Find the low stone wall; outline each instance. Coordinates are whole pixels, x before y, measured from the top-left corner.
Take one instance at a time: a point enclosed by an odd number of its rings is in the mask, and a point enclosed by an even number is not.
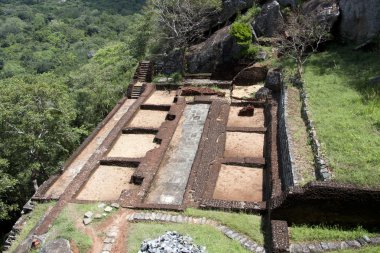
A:
[[[314,124],[311,118],[309,109],[308,102],[307,94],[305,88],[305,86],[302,82],[300,93],[301,103],[302,101],[301,111],[302,117],[307,127],[314,157],[314,160],[316,171],[317,180],[324,181],[330,180],[332,176],[329,170],[327,162],[323,155],[320,143],[317,137],[316,128],[315,130]]]
[[[334,251],[348,249],[356,249],[363,248],[369,246],[380,245],[380,237],[372,238],[367,237],[369,236],[363,236],[365,237],[357,238],[356,240],[334,241],[313,242],[309,243],[299,243],[290,245],[290,252],[293,253],[316,252]]]
[[[297,184],[295,169],[295,167],[290,147],[291,143],[291,139],[289,135],[287,123],[287,89],[284,84],[282,86],[279,100],[278,111],[278,133],[279,159],[281,171],[281,175],[283,186],[285,190],[294,185]]]

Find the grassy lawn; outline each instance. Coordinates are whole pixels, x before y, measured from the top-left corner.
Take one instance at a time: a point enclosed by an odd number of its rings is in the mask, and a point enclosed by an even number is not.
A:
[[[206,247],[207,251],[210,253],[218,253],[222,252],[235,253],[247,253],[248,251],[243,248],[239,243],[229,239],[220,232],[210,226],[206,225],[173,224],[143,223],[135,223],[130,226],[127,246],[128,244],[128,252],[138,252],[142,242],[147,239],[155,239],[163,234],[167,231],[176,231],[184,235],[188,235],[193,239],[195,244]]]
[[[380,52],[359,52],[346,48],[340,48],[334,47],[322,53],[317,54],[311,57],[305,69],[304,79],[309,96],[310,110],[324,151],[334,174],[334,180],[345,183],[351,183],[356,185],[380,188],[380,87],[371,86],[367,83],[369,78],[380,75]]]
[[[81,253],[86,252],[91,248],[92,242],[91,238],[77,228],[76,222],[83,217],[84,212],[81,212],[83,207],[81,207],[82,205],[69,204],[60,214],[58,218],[54,222],[52,228],[51,227],[48,234],[47,241],[54,240],[58,238],[62,238],[66,239],[71,242],[75,242],[76,245]],[[87,204],[82,206],[88,206]]]
[[[301,116],[301,104],[299,91],[296,87],[289,86],[287,91],[288,93],[287,116],[287,120],[289,133],[291,137],[292,142],[291,151],[292,152],[297,174],[299,184],[304,185],[309,182],[315,180],[315,172],[312,149],[309,143],[308,135],[305,124]]]
[[[257,215],[252,215],[241,213],[233,213],[218,211],[214,211],[195,209],[190,208],[185,210],[184,215],[188,216],[199,217],[203,217],[211,219],[219,222],[224,225],[228,226],[228,227],[248,236],[250,238],[256,242],[260,244],[264,244],[264,238],[263,234],[261,230],[261,217]]]
[[[46,203],[40,203],[36,204],[36,205],[32,212],[27,215],[27,218],[26,223],[20,233],[16,238],[16,239],[12,244],[12,246],[5,252],[13,252],[20,243],[24,240],[25,240],[28,235],[32,229],[36,226],[39,221],[44,215],[50,207],[54,206],[55,202],[50,202]]]
[[[349,230],[337,227],[321,226],[310,226],[303,225],[297,226],[290,227],[290,240],[293,242],[300,242],[323,241],[346,240],[356,239],[365,235],[370,237],[374,237],[379,236],[379,233],[371,232],[367,230],[360,227],[353,229]]]

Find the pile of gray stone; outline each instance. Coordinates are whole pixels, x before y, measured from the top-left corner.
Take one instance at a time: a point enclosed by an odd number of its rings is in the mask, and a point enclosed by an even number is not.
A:
[[[140,251],[137,253],[205,253],[207,252],[205,247],[199,246],[194,244],[192,239],[188,236],[184,236],[174,231],[169,231],[163,235],[156,239],[143,241],[141,245]]]

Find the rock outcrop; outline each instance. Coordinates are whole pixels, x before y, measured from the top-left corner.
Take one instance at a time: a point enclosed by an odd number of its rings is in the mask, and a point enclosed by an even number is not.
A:
[[[284,28],[284,20],[280,10],[280,4],[276,1],[270,1],[262,6],[261,12],[257,16],[252,23],[252,26],[257,36],[272,37],[283,32]]]
[[[267,67],[262,65],[258,63],[257,63],[253,65],[246,68],[245,68],[236,75],[232,82],[233,85],[243,86],[248,85],[252,85],[260,82],[264,82],[266,80],[268,69]]]
[[[245,10],[251,7],[252,7],[255,2],[254,0],[223,0],[222,5],[223,3],[223,8],[219,16],[219,23],[223,23],[230,19],[231,18],[239,12],[243,10]]]
[[[353,41],[358,44],[363,43],[380,35],[380,0],[340,0],[339,4],[340,6],[341,13],[340,34],[342,38],[348,40]]]
[[[297,4],[296,1],[297,0],[277,0],[277,1],[281,6],[286,7],[291,7],[293,9],[295,8]]]
[[[59,239],[49,242],[45,245],[43,247],[41,250],[41,253],[72,253],[69,241],[64,239]]]
[[[279,92],[281,89],[282,75],[280,70],[276,69],[270,69],[267,74],[265,83],[265,87],[275,92]]]
[[[188,73],[212,73],[217,71],[218,66],[222,65],[229,64],[233,65],[236,60],[234,56],[238,56],[240,52],[240,48],[235,41],[235,40],[229,33],[230,27],[228,26],[218,31],[205,41],[199,44],[190,47],[186,54],[187,70]]]
[[[327,22],[330,30],[338,19],[340,14],[339,6],[338,4],[338,0],[311,0],[307,2],[305,2],[302,6],[302,10],[305,15],[316,15],[320,23],[321,22]]]

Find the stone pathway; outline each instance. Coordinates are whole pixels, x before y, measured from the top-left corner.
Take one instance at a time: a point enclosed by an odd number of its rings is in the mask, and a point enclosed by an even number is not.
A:
[[[178,205],[181,205],[182,203],[188,179],[196,154],[210,106],[207,104],[197,104],[193,105],[187,105],[183,115],[183,119],[178,126],[168,149],[163,160],[164,161],[160,168],[147,199],[146,203]]]
[[[113,226],[107,231],[105,241],[104,239],[103,244],[102,253],[110,253],[112,250],[113,246],[116,241],[117,236],[118,238],[119,230],[117,226]]]
[[[76,176],[82,170],[83,166],[87,163],[90,158],[98,149],[111,131],[124,114],[128,111],[130,107],[136,100],[132,99],[127,99],[120,107],[110,120],[103,126],[97,134],[78,155],[68,166],[63,173],[45,194],[46,197],[50,197],[54,199],[58,199],[66,189],[67,187]]]
[[[380,245],[380,237],[372,238],[367,237],[369,236],[364,236],[364,237],[356,239],[357,240],[338,241],[330,242],[313,242],[309,243],[291,244],[290,248],[290,252],[292,253],[296,253],[321,252],[347,249],[351,248],[352,249],[356,249],[364,247],[371,245]]]
[[[256,243],[250,239],[246,236],[235,231],[223,225],[216,221],[204,218],[196,218],[187,216],[177,215],[173,215],[166,213],[148,213],[143,212],[137,213],[132,214],[128,217],[128,221],[133,222],[164,222],[181,223],[194,224],[205,225],[209,225],[213,227],[218,230],[231,239],[238,242],[246,249],[251,252],[258,253],[265,253],[266,251],[263,246]]]

